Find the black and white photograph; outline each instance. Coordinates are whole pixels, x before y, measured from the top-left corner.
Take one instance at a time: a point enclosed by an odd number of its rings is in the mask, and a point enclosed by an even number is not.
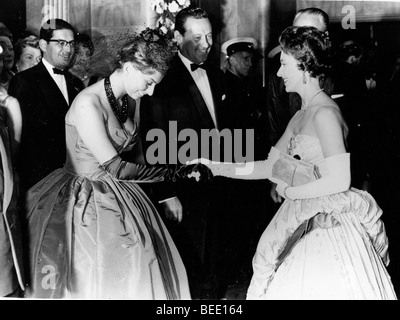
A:
[[[38,301],[105,300],[152,301],[147,305],[136,304],[150,317],[250,316],[256,300],[397,300],[400,288],[400,182],[400,113],[400,0],[95,0],[1,0],[0,11],[0,301]]]

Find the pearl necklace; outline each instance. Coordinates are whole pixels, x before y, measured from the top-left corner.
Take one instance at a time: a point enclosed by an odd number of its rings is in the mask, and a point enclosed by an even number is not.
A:
[[[307,111],[307,110],[309,106],[313,100],[320,92],[324,91],[324,89],[319,89],[321,90],[317,91],[305,106],[301,106],[301,110],[304,112]]]
[[[107,98],[107,99],[114,114],[120,123],[125,123],[127,119],[128,111],[128,98],[126,94],[122,98],[122,106],[120,107],[118,102],[112,90],[112,89],[109,77],[104,78],[104,85]]]

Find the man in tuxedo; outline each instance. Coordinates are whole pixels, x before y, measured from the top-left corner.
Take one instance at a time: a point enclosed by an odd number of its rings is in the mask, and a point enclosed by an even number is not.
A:
[[[75,36],[74,28],[66,21],[59,19],[50,19],[40,28],[40,48],[43,54],[42,61],[37,65],[15,75],[10,82],[9,94],[17,98],[21,106],[22,118],[22,131],[21,144],[17,161],[17,169],[21,179],[21,186],[24,191],[28,189],[54,170],[63,166],[66,157],[65,130],[65,115],[74,98],[83,88],[81,81],[66,71],[74,54]]]
[[[201,130],[211,130],[218,136],[220,114],[225,97],[224,78],[222,70],[207,63],[207,59],[213,43],[212,27],[206,12],[199,8],[185,8],[176,15],[174,35],[179,50],[164,78],[156,88],[152,97],[143,98],[141,110],[141,124],[142,138],[145,154],[152,142],[146,139],[147,133],[154,128],[161,129],[168,134],[170,125],[179,133],[186,128],[196,133],[198,141],[198,153],[190,155],[189,158],[212,158],[213,154],[206,152],[204,147],[209,141],[201,138]],[[169,224],[169,228],[187,269],[192,298],[215,298],[210,290],[216,286],[211,280],[215,275],[215,264],[214,249],[217,239],[217,230],[213,229],[215,225],[212,220],[218,213],[218,194],[223,192],[222,183],[217,177],[210,182],[195,182],[191,181],[176,183],[173,189],[164,185],[158,189],[154,196],[163,208],[167,217],[182,223]],[[177,163],[185,164],[185,160],[178,156],[178,151],[186,142],[175,139],[177,146],[168,160],[170,164]],[[149,161],[148,153],[145,160]],[[169,150],[170,145],[164,149]]]

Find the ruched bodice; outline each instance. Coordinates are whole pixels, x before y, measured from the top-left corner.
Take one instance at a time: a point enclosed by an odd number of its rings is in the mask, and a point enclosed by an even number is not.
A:
[[[66,162],[64,168],[65,171],[71,174],[81,175],[93,179],[104,173],[100,167],[100,163],[98,161],[87,147],[80,137],[75,126],[66,124],[66,141],[67,153]],[[135,121],[134,129],[130,132],[122,128],[107,127],[109,137],[118,153],[120,154],[123,152],[131,150],[137,142],[138,134],[138,128]]]
[[[324,158],[321,146],[318,138],[309,135],[299,134],[293,134],[288,144],[288,153],[292,156],[298,155],[301,160],[314,164],[319,164]]]

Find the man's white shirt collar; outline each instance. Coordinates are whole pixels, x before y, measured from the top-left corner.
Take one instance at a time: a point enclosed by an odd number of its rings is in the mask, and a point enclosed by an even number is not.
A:
[[[191,64],[195,64],[195,63],[191,61],[187,58],[179,51],[178,50],[178,55],[182,61],[183,63],[189,71],[189,72],[193,72],[191,70]]]
[[[51,76],[52,78],[56,83],[63,95],[67,103],[69,104],[69,98],[67,86],[65,77],[63,76],[65,75],[56,74],[54,73],[53,68],[56,68],[50,64],[45,58],[42,58],[42,60],[43,64]]]
[[[56,68],[48,62],[44,57],[42,60],[42,61],[44,65],[48,71],[52,76],[56,75],[58,76],[62,76],[54,73],[53,68]]]

